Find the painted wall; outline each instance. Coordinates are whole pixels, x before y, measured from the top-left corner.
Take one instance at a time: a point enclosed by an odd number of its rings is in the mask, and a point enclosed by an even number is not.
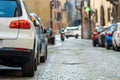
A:
[[[50,0],[25,0],[26,3],[30,11],[30,12],[34,12],[39,16],[46,27],[50,27]]]

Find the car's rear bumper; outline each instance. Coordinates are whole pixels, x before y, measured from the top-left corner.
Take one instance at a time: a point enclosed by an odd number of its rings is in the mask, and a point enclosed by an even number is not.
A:
[[[27,62],[31,59],[32,51],[33,50],[27,50],[19,51],[21,50],[16,50],[8,49],[10,50],[6,49],[0,49],[0,64],[2,65],[16,67],[21,67],[22,65],[23,64]]]

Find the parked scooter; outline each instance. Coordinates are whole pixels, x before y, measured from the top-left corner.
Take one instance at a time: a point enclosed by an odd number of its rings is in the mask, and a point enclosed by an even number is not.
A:
[[[61,35],[60,38],[61,36],[61,41],[64,41],[65,39],[65,33],[63,29],[62,28],[60,35]]]

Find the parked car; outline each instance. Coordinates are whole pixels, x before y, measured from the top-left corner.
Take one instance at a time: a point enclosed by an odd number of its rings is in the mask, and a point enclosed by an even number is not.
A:
[[[94,48],[96,45],[98,45],[98,36],[102,30],[104,28],[102,27],[96,27],[96,31],[92,33],[92,39]]]
[[[48,44],[53,44],[54,46],[55,42],[55,36],[52,29],[50,27],[48,30],[47,28],[47,32]]]
[[[39,40],[40,41],[38,45],[38,59],[39,59],[37,63],[40,64],[40,62],[45,62],[47,59],[47,51],[48,53],[47,49],[48,51],[47,47],[47,43],[46,30],[43,25],[43,23],[42,23],[40,18],[34,13],[30,13],[30,14],[34,19],[34,21],[33,22],[36,27],[35,26],[36,30],[37,34],[38,34]],[[43,28],[44,28],[44,29],[43,30]]]
[[[117,51],[120,50],[120,23],[117,23],[117,26],[113,32],[112,42],[113,48],[113,49]]]
[[[28,14],[29,12],[25,3],[23,0],[0,0],[0,64],[3,65],[13,67],[21,67],[22,69],[22,75],[25,76],[34,76],[34,72],[36,67],[37,55],[37,38],[33,23],[32,22],[30,15]]]
[[[106,26],[104,26],[101,32],[98,36],[98,45],[102,47],[105,47],[105,34],[107,31],[108,27]]]
[[[77,38],[76,39],[80,36],[81,36],[81,26],[80,25],[78,26],[74,26],[66,27],[65,32],[65,34],[66,38],[73,37]]]
[[[106,49],[110,49],[111,46],[112,48],[112,40],[113,32],[117,26],[117,24],[111,24],[109,28],[108,28],[106,33],[105,34],[105,45]]]

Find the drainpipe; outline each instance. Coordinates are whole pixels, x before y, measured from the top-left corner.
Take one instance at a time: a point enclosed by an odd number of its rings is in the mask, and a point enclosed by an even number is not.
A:
[[[50,3],[50,24],[51,28],[53,28],[53,24],[52,17],[52,8],[54,4],[53,5],[53,0],[51,0]]]

